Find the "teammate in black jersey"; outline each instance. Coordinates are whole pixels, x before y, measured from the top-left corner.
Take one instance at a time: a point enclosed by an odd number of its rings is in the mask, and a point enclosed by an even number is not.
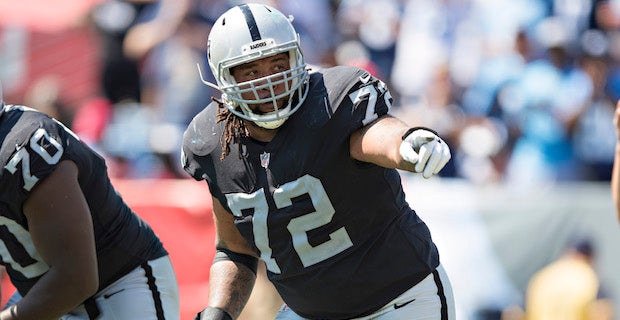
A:
[[[186,130],[183,147],[183,166],[196,180],[206,180],[213,199],[217,252],[211,272],[209,306],[197,315],[196,319],[235,319],[240,313],[253,287],[258,257],[266,263],[268,277],[286,302],[275,319],[454,319],[454,306],[451,288],[428,228],[406,201],[397,169],[421,173],[426,178],[438,173],[451,157],[448,146],[430,129],[412,128],[388,114],[392,99],[384,83],[362,70],[351,67],[336,67],[309,72],[303,60],[298,36],[289,19],[272,7],[256,4],[244,4],[230,9],[217,20],[209,36],[207,58],[218,84],[205,83],[222,91],[222,96],[197,115]]]
[[[179,319],[180,311],[177,282],[167,252],[153,230],[126,205],[110,183],[105,161],[62,124],[42,113],[28,107],[4,104],[0,95],[0,264],[5,267],[11,281],[23,298],[0,313],[1,320],[56,319],[68,320],[105,319]]]

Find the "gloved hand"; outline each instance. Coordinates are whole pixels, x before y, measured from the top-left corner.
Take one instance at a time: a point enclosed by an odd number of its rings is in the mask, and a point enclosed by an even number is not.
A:
[[[428,179],[433,175],[438,173],[450,159],[451,155],[449,147],[436,133],[429,129],[419,127],[408,130],[402,138],[403,140],[400,146],[400,153],[405,161],[415,164],[414,171],[418,173],[422,172],[423,177]]]

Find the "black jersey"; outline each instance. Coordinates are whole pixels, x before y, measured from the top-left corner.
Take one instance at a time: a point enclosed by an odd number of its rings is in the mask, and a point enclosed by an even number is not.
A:
[[[197,180],[207,180],[210,192],[234,215],[236,226],[266,263],[269,277],[289,307],[301,316],[313,319],[344,319],[368,314],[380,308],[420,281],[439,265],[439,257],[428,228],[406,202],[398,171],[354,160],[350,155],[349,140],[353,132],[388,112],[392,99],[385,85],[362,70],[350,67],[334,67],[311,74],[309,93],[301,108],[288,119],[270,143],[260,143],[250,138],[242,139],[241,155],[237,145],[231,146],[231,152],[224,160],[220,160],[223,123],[216,124],[217,105],[213,103],[195,117],[185,133],[183,147],[184,169]]]
[[[21,208],[33,189],[51,173],[61,160],[72,160],[79,169],[79,184],[90,209],[93,221],[98,263],[100,289],[109,285],[144,262],[167,254],[160,241],[149,226],[131,211],[111,185],[104,160],[62,124],[42,113],[26,107],[12,105],[0,106],[0,164],[2,168],[0,174],[0,263],[5,266],[11,280],[21,294],[25,295],[41,276],[47,272],[49,268],[39,255],[28,232],[28,222]]]

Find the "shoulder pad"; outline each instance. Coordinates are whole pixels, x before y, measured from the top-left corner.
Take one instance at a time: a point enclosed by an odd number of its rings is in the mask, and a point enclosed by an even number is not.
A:
[[[197,115],[193,119],[185,131],[183,139],[183,144],[184,150],[188,151],[198,156],[204,156],[213,152],[213,151],[219,144],[222,131],[222,126],[216,123],[217,119],[217,115],[218,103],[213,102]]]

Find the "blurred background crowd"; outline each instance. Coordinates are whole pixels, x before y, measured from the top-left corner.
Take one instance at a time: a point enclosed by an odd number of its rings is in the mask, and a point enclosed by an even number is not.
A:
[[[613,216],[608,186],[583,189],[586,183],[607,183],[610,179],[616,143],[616,130],[612,121],[616,103],[620,96],[620,0],[255,0],[270,4],[295,17],[293,23],[301,37],[306,62],[313,66],[352,65],[364,68],[387,83],[395,100],[392,112],[411,124],[434,128],[451,146],[453,158],[439,175],[469,186],[535,186],[519,194],[505,188],[498,194],[464,197],[465,188],[440,186],[441,195],[460,197],[461,202],[439,206],[434,200],[423,212],[438,213],[427,218],[441,245],[448,248],[445,261],[449,272],[452,258],[455,292],[464,287],[470,295],[461,295],[462,300],[494,294],[493,285],[472,281],[481,277],[479,266],[503,263],[514,283],[497,281],[521,292],[503,300],[493,311],[510,311],[511,306],[523,306],[529,276],[561,257],[579,224],[597,232],[606,227],[605,234],[588,234],[598,247],[601,279],[607,282],[605,299],[619,299],[617,270],[610,267],[618,265],[617,244],[611,248],[609,239],[618,239],[617,227],[599,218]],[[112,177],[128,179],[157,178],[188,178],[179,167],[181,136],[192,117],[219,94],[200,82],[198,67],[207,80],[213,79],[205,60],[206,39],[212,23],[222,13],[242,0],[0,0],[0,77],[6,102],[40,108],[61,120],[107,159]],[[536,187],[565,182],[581,184],[575,190],[546,192],[550,189]],[[479,253],[477,257],[454,258],[464,252]],[[424,209],[425,198],[413,199]],[[587,201],[573,196],[593,194]],[[475,232],[481,224],[491,231]],[[493,282],[493,272],[487,273],[489,283]],[[485,301],[501,299],[501,293]],[[483,198],[484,205],[471,203]]]
[[[435,128],[452,146],[454,158],[441,175],[466,179],[476,183],[502,182],[529,183],[552,181],[604,181],[609,179],[614,155],[615,139],[612,117],[616,101],[620,96],[620,1],[614,0],[315,0],[311,1],[278,0],[264,1],[294,16],[294,24],[300,33],[307,63],[318,66],[340,64],[361,66],[387,82],[395,99],[394,111],[413,124]],[[54,112],[104,153],[117,161],[117,175],[133,177],[178,176],[178,140],[184,127],[215,93],[199,81],[197,63],[207,78],[212,77],[204,59],[207,34],[215,18],[240,0],[109,0],[57,1],[53,6],[37,0],[24,0],[22,4],[0,1],[1,46],[0,57],[0,78],[5,88],[5,96],[14,103],[25,103]],[[36,48],[60,32],[81,32],[80,47],[65,43],[65,63],[83,73],[85,68],[92,69],[85,80],[93,83],[90,88],[78,97],[66,98],[75,87],[43,69],[36,79],[28,71],[58,56],[53,52],[36,52]]]

